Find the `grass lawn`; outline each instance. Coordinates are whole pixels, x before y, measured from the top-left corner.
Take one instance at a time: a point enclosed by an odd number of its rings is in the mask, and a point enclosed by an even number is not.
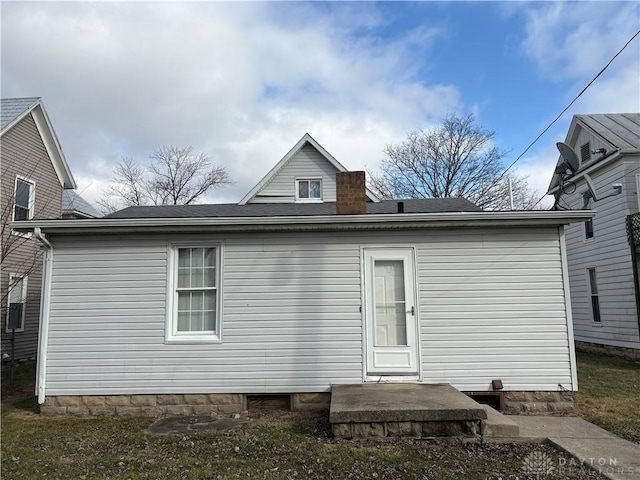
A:
[[[588,353],[577,352],[578,380],[579,391],[576,395],[575,400],[576,409],[575,414],[621,437],[634,442],[640,444],[640,363]]]
[[[144,431],[155,419],[146,417],[111,418],[39,417],[34,399],[30,394],[14,390],[3,392],[1,438],[2,442],[0,479],[70,478],[75,479],[214,479],[241,478],[296,479],[316,478],[355,479],[535,479],[536,475],[523,472],[523,462],[530,455],[544,453],[554,471],[539,477],[546,479],[602,479],[594,472],[572,465],[567,457],[546,446],[528,444],[480,446],[473,444],[405,440],[375,442],[334,440],[330,438],[327,415],[281,413],[255,416],[237,432],[200,432],[187,436],[151,436]],[[631,440],[638,441],[640,428],[640,364],[580,353],[578,357],[580,392],[576,398],[577,414]],[[22,367],[15,377],[22,382],[32,377],[32,367]]]

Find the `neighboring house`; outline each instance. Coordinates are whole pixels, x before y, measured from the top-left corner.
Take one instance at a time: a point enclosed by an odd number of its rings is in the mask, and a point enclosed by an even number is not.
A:
[[[103,215],[92,205],[73,190],[66,190],[63,192],[62,203],[62,219],[100,218]]]
[[[75,188],[75,183],[67,164],[60,146],[40,98],[14,98],[1,100],[1,148],[0,171],[2,216],[0,284],[1,300],[1,346],[3,359],[8,359],[15,347],[14,359],[25,359],[35,357],[37,349],[42,268],[42,257],[38,243],[32,235],[19,234],[8,227],[12,221],[61,217],[62,190]],[[15,331],[15,346],[11,346]]]
[[[626,230],[626,218],[639,212],[640,192],[640,113],[574,115],[565,142],[573,150],[565,156],[575,156],[576,172],[560,168],[566,174],[554,173],[548,193],[558,194],[558,209],[577,210],[588,208],[597,212],[593,219],[567,227],[566,235],[575,341],[634,349],[640,349],[640,323],[638,315],[639,295],[637,273],[634,280],[634,261]],[[590,191],[587,179],[591,181],[596,199]],[[558,167],[566,160],[561,156],[558,162]]]
[[[37,389],[43,413],[128,414],[138,412],[173,413],[229,413],[245,409],[254,396],[285,394],[295,409],[326,401],[332,385],[371,382],[446,382],[465,392],[501,395],[509,409],[568,409],[564,392],[577,390],[563,231],[564,224],[591,218],[592,212],[488,212],[461,198],[380,201],[366,190],[364,172],[348,172],[307,134],[240,204],[130,207],[100,219],[22,222],[14,228],[37,233],[46,247],[46,272]]]

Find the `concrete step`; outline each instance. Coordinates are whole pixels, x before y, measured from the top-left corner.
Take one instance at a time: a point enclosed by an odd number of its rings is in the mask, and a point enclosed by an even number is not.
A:
[[[487,419],[481,421],[481,431],[483,439],[492,440],[512,440],[520,437],[520,428],[516,422],[487,405],[481,405],[487,415]]]
[[[395,437],[428,438],[441,437],[459,437],[479,439],[481,434],[481,422],[487,418],[487,414],[481,405],[448,384],[413,384],[389,383],[387,384],[371,384],[337,385],[332,386],[330,413],[333,435],[338,438]]]

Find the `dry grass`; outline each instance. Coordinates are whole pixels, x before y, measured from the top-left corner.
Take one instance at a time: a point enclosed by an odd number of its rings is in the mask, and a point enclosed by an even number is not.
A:
[[[0,477],[4,479],[68,478],[79,479],[220,479],[243,478],[286,479],[316,478],[357,479],[516,479],[524,480],[536,477],[522,472],[524,458],[533,453],[543,452],[555,468],[554,474],[545,475],[544,479],[601,479],[597,474],[574,465],[561,454],[548,447],[530,444],[481,446],[473,444],[404,440],[372,442],[333,440],[329,434],[327,416],[284,413],[255,415],[239,432],[202,432],[191,435],[156,437],[143,433],[154,419],[142,417],[126,418],[105,418],[39,417],[33,395],[17,389],[3,390]],[[633,441],[640,440],[640,364],[593,355],[578,354],[580,390],[576,398],[577,412],[583,417]],[[23,366],[18,378],[24,383],[33,383],[31,366]]]
[[[640,444],[640,363],[588,353],[577,352],[579,390],[575,398],[576,411],[577,415],[612,432],[621,437]]]
[[[594,480],[602,478],[591,471],[571,465],[567,458],[550,447],[531,444],[498,444],[483,446],[473,444],[412,440],[376,441],[342,441],[329,438],[327,415],[310,415],[279,413],[254,417],[237,432],[200,432],[192,435],[152,436],[143,432],[154,419],[141,417],[129,418],[40,418],[29,422],[17,409],[3,418],[2,439],[2,478],[18,480],[40,478],[67,479],[220,479],[243,478],[272,479],[491,479],[534,479],[536,474],[528,475],[523,472],[524,460],[531,454],[543,454],[555,471],[544,478]]]

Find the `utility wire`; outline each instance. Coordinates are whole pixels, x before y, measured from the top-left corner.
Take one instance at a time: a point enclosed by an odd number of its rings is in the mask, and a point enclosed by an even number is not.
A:
[[[612,63],[626,48],[640,33],[639,29],[598,73],[580,92],[554,119],[526,148],[502,173],[495,183],[501,180],[504,176],[531,148],[561,117],[585,92],[607,69]],[[535,204],[539,204],[546,194]]]

